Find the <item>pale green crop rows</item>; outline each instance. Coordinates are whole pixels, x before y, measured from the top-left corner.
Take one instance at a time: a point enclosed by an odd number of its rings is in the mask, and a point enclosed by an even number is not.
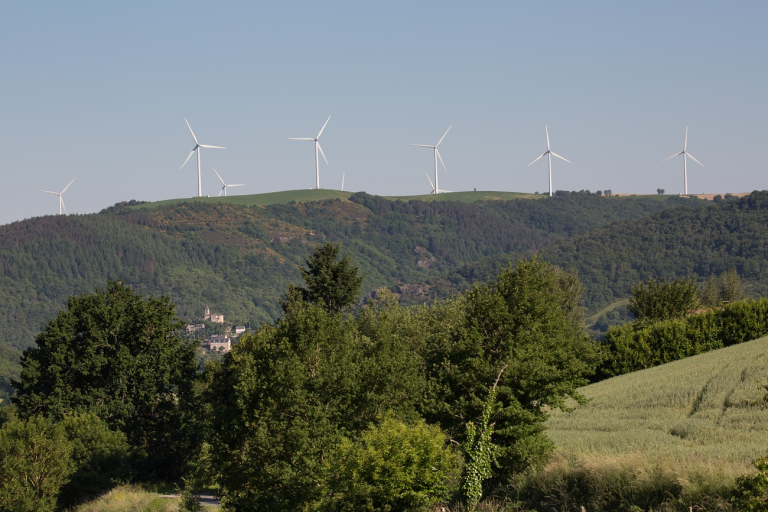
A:
[[[752,460],[768,451],[768,404],[748,405],[759,400],[767,393],[761,384],[768,384],[768,337],[757,340],[696,356],[654,368],[618,377],[585,387],[580,391],[592,401],[568,413],[554,412],[549,422],[548,436],[556,443],[559,454],[569,459],[618,459],[628,457],[663,460],[666,466],[712,466],[724,470],[728,467],[737,472],[746,472]]]

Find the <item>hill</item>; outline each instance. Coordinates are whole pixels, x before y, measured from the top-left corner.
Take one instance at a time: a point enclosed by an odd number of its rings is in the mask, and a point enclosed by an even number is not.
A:
[[[600,313],[595,321],[600,321],[615,308],[621,309],[613,314],[623,317],[628,314],[624,308],[632,286],[653,276],[671,279],[696,275],[703,279],[712,274],[718,275],[732,268],[737,270],[752,297],[768,294],[768,280],[765,273],[768,267],[768,193],[762,190],[741,198],[733,198],[707,208],[702,206],[703,200],[697,200],[650,215],[639,222],[634,219],[626,219],[591,230],[585,230],[560,239],[542,249],[539,254],[550,263],[576,270],[586,289],[583,303],[591,314]],[[495,275],[508,261],[508,255],[494,255],[462,266],[434,280],[443,289],[457,291]]]
[[[99,214],[42,217],[0,226],[0,310],[0,341],[20,350],[30,345],[42,326],[64,306],[68,296],[102,287],[108,278],[123,279],[143,294],[168,294],[177,305],[181,316],[190,321],[197,319],[206,305],[225,315],[225,321],[240,324],[271,321],[279,314],[278,301],[288,284],[300,282],[298,267],[314,245],[330,240],[342,242],[366,273],[365,294],[382,286],[405,287],[413,300],[426,300],[441,293],[440,286],[412,286],[486,257],[523,255],[566,238],[621,220],[638,218],[690,201],[678,198],[606,198],[587,193],[543,198],[535,201],[499,200],[470,202],[438,201],[395,201],[360,193],[341,198],[250,206],[202,200],[149,208],[116,205]]]
[[[173,199],[144,203],[131,207],[135,209],[146,209],[195,202],[207,204],[231,204],[247,206],[266,206],[278,204],[301,203],[334,199],[345,200],[352,196],[353,192],[340,191],[325,189],[307,189],[303,190],[286,191],[248,195],[236,195],[224,197],[197,197]],[[430,194],[407,196],[385,196],[386,199],[394,201],[408,201],[415,200],[427,202],[444,201],[471,203],[479,201],[489,201],[498,200],[503,201],[517,199],[537,199],[545,196],[540,195],[514,192],[490,191],[445,192],[437,195]]]

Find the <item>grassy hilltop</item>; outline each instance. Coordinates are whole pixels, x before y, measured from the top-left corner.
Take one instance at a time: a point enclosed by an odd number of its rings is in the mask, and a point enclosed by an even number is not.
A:
[[[136,209],[146,209],[180,204],[190,202],[199,202],[205,204],[213,204],[217,203],[239,205],[252,207],[294,203],[302,203],[334,199],[348,200],[353,192],[324,189],[307,189],[247,195],[235,195],[224,197],[197,197],[172,199],[146,203],[132,207]],[[429,202],[438,201],[448,201],[470,203],[478,201],[524,199],[538,199],[546,196],[516,192],[507,192],[469,191],[467,192],[453,192],[436,195],[430,194],[406,196],[385,196],[386,199],[407,201],[414,200]]]

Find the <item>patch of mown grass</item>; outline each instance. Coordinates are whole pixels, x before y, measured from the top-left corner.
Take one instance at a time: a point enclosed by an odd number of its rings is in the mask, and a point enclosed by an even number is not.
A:
[[[766,394],[763,385],[768,377],[768,337],[587,385],[579,391],[590,401],[568,412],[554,411],[548,423],[548,434],[557,446],[556,454],[547,466],[536,472],[520,477],[511,488],[532,508],[551,510],[579,510],[580,505],[589,510],[690,510],[731,510],[728,498],[737,476],[753,471],[750,462],[768,451],[768,408],[762,398]]]

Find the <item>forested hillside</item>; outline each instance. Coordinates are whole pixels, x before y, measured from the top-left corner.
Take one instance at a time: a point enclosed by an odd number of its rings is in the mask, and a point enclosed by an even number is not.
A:
[[[632,286],[651,277],[670,278],[697,276],[702,280],[713,274],[718,275],[732,268],[737,270],[751,297],[764,296],[768,290],[768,281],[764,275],[768,265],[768,191],[753,192],[741,199],[733,198],[706,209],[694,203],[656,213],[640,221],[628,219],[566,237],[542,249],[541,256],[546,260],[562,267],[575,269],[585,286],[584,305],[593,313],[629,295]],[[480,259],[430,281],[442,294],[463,290],[475,282],[485,280],[497,274],[508,263],[509,257],[504,254]]]
[[[272,321],[278,314],[278,300],[290,282],[299,282],[297,267],[312,246],[328,241],[340,241],[366,274],[364,294],[383,286],[399,287],[410,292],[413,300],[426,300],[439,294],[441,289],[409,284],[423,282],[489,256],[502,255],[505,260],[617,221],[642,217],[691,201],[675,197],[603,197],[587,193],[566,194],[535,200],[487,201],[473,203],[396,201],[359,193],[347,199],[259,206],[192,202],[149,209],[134,209],[122,203],[94,215],[50,216],[21,221],[0,227],[0,311],[0,341],[20,350],[30,345],[44,324],[63,307],[68,296],[101,288],[109,277],[124,280],[142,294],[170,295],[182,317],[190,321],[199,318],[206,305],[223,314],[227,323]]]

